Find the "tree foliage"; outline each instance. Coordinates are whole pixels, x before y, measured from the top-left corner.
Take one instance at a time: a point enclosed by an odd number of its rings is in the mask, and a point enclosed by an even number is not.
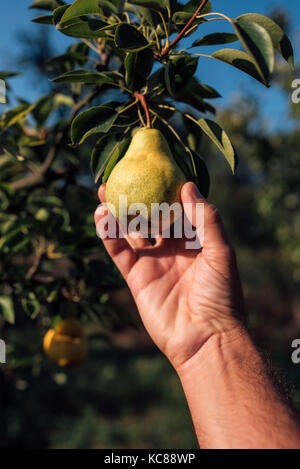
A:
[[[207,137],[227,161],[232,171],[236,170],[238,160],[236,151],[227,134],[212,118],[215,112],[210,100],[220,97],[219,92],[197,79],[196,72],[203,46],[218,45],[222,46],[239,42],[242,49],[220,49],[208,57],[236,67],[268,87],[273,73],[275,50],[293,67],[293,51],[290,41],[279,25],[269,18],[256,14],[246,14],[234,19],[213,11],[210,1],[180,3],[176,1],[120,1],[76,0],[70,5],[61,1],[37,0],[30,6],[45,13],[32,20],[74,39],[72,46],[58,56],[49,58],[45,64],[52,82],[51,92],[32,103],[22,99],[0,117],[1,176],[0,191],[2,211],[0,215],[0,244],[1,262],[0,309],[2,319],[12,323],[25,312],[32,319],[42,316],[44,325],[68,313],[100,319],[107,328],[106,314],[111,310],[122,320],[130,321],[126,312],[108,303],[107,289],[122,284],[119,275],[99,247],[94,228],[92,216],[95,202],[94,189],[89,178],[89,163],[95,181],[106,180],[115,165],[126,152],[133,128],[141,124],[160,128],[171,143],[175,158],[188,178],[195,181],[205,196],[209,190],[209,174],[205,161],[200,154],[200,140],[202,135]],[[219,32],[201,37],[201,23],[221,18],[232,26],[232,33]],[[179,42],[192,35],[196,38],[189,47],[179,50]],[[14,73],[2,72],[0,76],[9,82]]]
[[[25,446],[93,447],[100,443],[107,447],[132,447],[140,434],[140,445],[190,447],[195,444],[188,423],[182,395],[167,364],[135,340],[134,333],[128,333],[127,324],[137,326],[122,279],[102,248],[95,232],[93,214],[97,202],[95,182],[106,181],[114,166],[126,152],[133,128],[148,123],[140,96],[144,97],[154,127],[159,128],[171,143],[177,162],[189,178],[197,182],[203,194],[208,195],[211,178],[211,197],[220,208],[237,246],[246,294],[251,306],[250,321],[261,341],[284,344],[296,326],[296,314],[292,314],[291,302],[296,303],[300,280],[299,227],[299,154],[298,107],[294,106],[291,111],[296,120],[295,130],[270,136],[259,122],[259,111],[250,100],[224,111],[215,123],[213,100],[220,98],[220,93],[209,85],[198,80],[197,71],[203,47],[221,46],[208,57],[218,61],[220,69],[230,64],[268,88],[273,76],[280,85],[290,91],[286,70],[274,66],[274,52],[279,53],[293,68],[293,54],[290,41],[279,25],[267,17],[252,13],[233,19],[212,11],[211,2],[205,2],[203,8],[189,25],[201,1],[185,2],[153,0],[119,1],[78,0],[69,4],[55,0],[35,0],[31,7],[40,15],[33,21],[75,40],[71,46],[39,65],[51,80],[49,93],[32,102],[21,99],[0,116],[0,314],[1,337],[7,341],[7,365],[0,368],[1,412],[5,426],[1,444]],[[61,373],[42,357],[42,333],[69,314],[80,317],[87,331],[91,358],[80,373]],[[201,24],[219,18],[228,22],[233,31],[201,35]],[[0,77],[6,81],[9,101],[17,101],[9,83],[16,73],[3,70]],[[135,344],[134,357],[130,347],[116,346],[118,333],[126,330],[128,344]],[[234,179],[224,168],[220,154],[234,173],[237,167],[236,147],[242,156],[240,168]],[[275,349],[278,364],[286,365],[282,352]],[[165,416],[166,427],[161,425],[161,415]],[[127,424],[134,419],[136,427]]]

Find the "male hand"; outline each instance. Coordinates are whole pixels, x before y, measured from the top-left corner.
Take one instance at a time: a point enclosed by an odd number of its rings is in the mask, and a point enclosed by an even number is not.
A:
[[[221,220],[217,210],[202,197],[194,183],[188,182],[182,189],[182,203],[191,203],[193,208],[192,213],[186,213],[190,223],[194,226],[196,204],[204,203],[204,243],[202,249],[192,250],[186,248],[186,239],[172,239],[158,238],[154,246],[146,239],[138,239],[129,235],[125,238],[112,239],[108,237],[103,239],[105,247],[127,282],[134,298],[144,324],[153,340],[177,370],[198,353],[204,344],[216,335],[222,335],[241,327],[239,318],[243,315],[243,298],[234,253],[226,238]],[[99,223],[109,210],[104,206],[99,206],[95,214],[95,221],[99,236],[104,237]],[[101,186],[99,190],[100,201],[105,203],[105,186]]]

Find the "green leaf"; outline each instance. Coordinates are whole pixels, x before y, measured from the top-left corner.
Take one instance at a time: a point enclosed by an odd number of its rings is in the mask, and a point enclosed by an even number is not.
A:
[[[142,6],[134,7],[131,4],[129,8],[128,9],[128,4],[126,1],[126,10],[136,15],[138,10],[139,17],[140,16],[143,23],[152,27],[154,31],[161,22],[161,19],[157,12],[148,8],[140,7]]]
[[[97,0],[76,0],[65,12],[61,19],[60,24],[62,25],[67,22],[81,16],[88,15],[96,15],[100,13],[99,1]]]
[[[199,154],[193,151],[192,152],[194,165],[195,167],[193,173],[194,171],[194,181],[199,189],[201,194],[206,198],[208,197],[210,186],[210,176],[205,162]],[[196,169],[196,174],[195,172]]]
[[[122,49],[129,51],[138,51],[150,45],[146,38],[143,35],[137,28],[131,25],[125,23],[120,25],[116,28],[115,37],[115,42],[116,46]]]
[[[23,296],[21,300],[22,306],[25,313],[32,319],[34,319],[38,314],[40,310],[40,304],[34,292],[27,292],[26,296]]]
[[[5,320],[9,323],[13,325],[15,321],[15,317],[14,306],[12,300],[9,296],[4,295],[0,295],[0,313]]]
[[[72,69],[77,65],[82,66],[86,63],[89,55],[90,49],[87,45],[81,42],[77,42],[68,48],[66,53],[62,55],[54,57],[51,59],[47,60],[47,64],[56,64],[63,65],[67,69]]]
[[[203,136],[202,132],[199,132],[199,126],[198,126],[196,117],[193,116],[196,122],[192,121],[192,120],[187,118],[183,113],[182,116],[187,135],[187,141],[188,147],[192,150],[196,152],[199,150],[202,140],[202,136]]]
[[[190,0],[190,1],[185,4],[186,5],[179,4],[178,3],[177,10],[172,17],[172,21],[176,24],[180,24],[185,25],[193,15],[200,5],[199,0]],[[212,11],[212,7],[211,2],[207,2],[201,13],[202,14],[210,13]],[[194,23],[194,24],[198,24],[208,21],[204,18],[200,19],[197,19]]]
[[[62,17],[66,11],[69,7],[69,5],[64,5],[57,7],[53,12],[53,22],[55,26],[58,26],[60,22]]]
[[[169,2],[164,0],[134,0],[130,3],[144,7],[149,8],[153,10],[160,11],[162,12],[163,11],[167,8]]]
[[[110,129],[118,116],[118,112],[116,110],[116,105],[120,103],[109,103],[98,106],[92,107],[89,109],[80,113],[73,121],[71,128],[71,139],[73,144],[80,144],[88,137],[93,134],[98,133],[107,133]]]
[[[217,147],[222,153],[225,157],[231,168],[233,173],[235,172],[237,166],[238,160],[236,152],[227,134],[219,125],[212,121],[207,119],[201,119],[197,121],[199,126],[202,130],[211,140]]]
[[[62,5],[64,5],[64,2],[60,0],[35,0],[30,6],[29,8],[32,9],[38,9],[47,10],[51,10],[51,11]]]
[[[0,147],[8,154],[16,158],[20,156],[20,149],[18,145],[15,140],[17,139],[10,137],[8,137],[3,140],[0,141]]]
[[[192,78],[186,86],[177,91],[175,97],[177,101],[181,101],[186,103],[193,107],[199,111],[204,113],[207,111],[215,113],[215,109],[211,105],[204,101],[203,94],[207,95],[209,91],[209,86],[206,90],[204,85],[199,84],[196,80]]]
[[[185,26],[192,16],[192,13],[190,13],[182,11],[176,11],[178,12],[174,13],[172,17],[172,21],[175,25],[180,26]],[[207,21],[205,18],[199,18],[201,19],[196,19],[193,25],[198,25]]]
[[[73,107],[75,103],[74,104],[74,100],[72,96],[66,95],[61,93],[57,93],[54,97],[54,109],[56,109],[62,106],[71,107]]]
[[[114,123],[113,127],[112,127],[111,131],[115,131],[119,132],[121,130],[117,128],[119,127],[131,127],[136,124],[139,123],[139,119],[137,111],[137,106],[133,106],[128,109],[125,111],[123,111],[125,106],[123,104],[122,108],[118,109],[119,113],[118,117]]]
[[[50,95],[51,96],[47,95],[39,99],[36,104],[34,109],[33,109],[32,113],[35,119],[39,126],[40,126],[44,125],[54,108],[54,97]]]
[[[106,31],[114,29],[121,24],[120,23],[108,24],[103,22],[99,20],[91,19],[86,19],[78,18],[73,20],[72,24],[65,23],[65,25],[61,27],[59,25],[59,31],[64,34],[71,37],[90,39],[93,39],[102,37],[106,37]]]
[[[94,177],[95,183],[96,183],[103,173],[107,164],[111,157],[113,153],[115,147],[117,143],[116,137],[114,134],[110,134],[104,136],[99,139],[94,148],[92,153],[90,167],[91,165],[91,170]]]
[[[263,15],[258,14],[254,13],[249,13],[241,16],[236,19],[238,20],[249,21],[254,22],[263,27],[269,34],[273,43],[274,49],[278,51],[282,56],[290,65],[293,69],[294,65],[294,57],[293,48],[291,43],[288,37],[285,33],[280,26],[271,19]]]
[[[53,25],[53,16],[51,15],[44,15],[42,16],[37,17],[33,19],[32,18],[32,22],[38,23],[40,24],[44,24]]]
[[[173,56],[171,57],[171,61],[174,66],[174,69],[175,75],[179,78],[175,80],[178,84],[180,82],[186,85],[187,80],[189,80],[195,73],[197,69],[198,61],[199,59],[196,57],[192,57],[188,55],[184,56]]]
[[[211,56],[219,60],[235,67],[251,76],[260,82],[265,84],[261,76],[258,72],[254,61],[250,55],[243,51],[238,50],[234,49],[223,49],[213,53]]]
[[[188,12],[192,14],[194,14],[197,9],[200,5],[200,4],[199,0],[189,0],[182,8],[181,6],[182,11]],[[209,1],[202,10],[201,14],[203,14],[210,13],[212,10],[212,5],[210,1]]]
[[[121,141],[117,143],[111,155],[111,157],[105,169],[103,177],[103,182],[106,183],[113,169],[118,162],[125,154],[128,148],[131,141],[131,137],[126,137],[128,138],[125,138]]]
[[[221,33],[213,33],[205,36],[195,41],[192,45],[192,47],[201,46],[217,45],[222,44],[230,43],[234,42],[238,40],[238,38],[235,34],[227,33],[223,33],[219,32]]]
[[[189,82],[184,89],[189,88],[191,93],[195,95],[195,97],[200,97],[204,99],[211,99],[220,98],[221,96],[216,90],[208,85],[200,83],[193,77],[192,77]]]
[[[0,79],[5,79],[15,77],[20,75],[20,73],[7,71],[1,71],[0,74]]]
[[[87,85],[96,84],[117,84],[123,76],[117,72],[99,72],[88,70],[72,70],[74,71],[67,72],[60,76],[52,80],[53,82],[62,83],[82,83]]]
[[[22,104],[9,111],[1,117],[3,117],[3,119],[4,127],[7,128],[13,125],[28,114],[30,112],[33,110],[35,105],[23,104]]]
[[[152,50],[147,48],[142,50],[138,52],[131,52],[127,53],[124,63],[125,71],[125,81],[127,86],[130,91],[137,91],[141,88],[146,85],[147,78],[151,71],[153,67],[154,59]]]
[[[7,253],[7,252],[14,253],[20,251],[27,243],[31,242],[31,238],[28,234],[28,230],[27,228],[31,225],[27,222],[20,222],[6,233],[0,239],[0,250]]]
[[[130,137],[124,138],[119,142],[115,136],[110,134],[101,138],[97,143],[92,153],[91,162],[91,169],[95,179],[95,184],[104,173],[103,182],[106,182],[110,174],[114,167],[117,163],[124,155],[130,143],[131,139]]]
[[[170,95],[170,96],[174,96],[176,89],[175,70],[175,68],[171,61],[169,62],[165,65],[164,70],[164,78],[167,90]]]
[[[234,28],[241,42],[245,49],[252,58],[257,69],[262,78],[265,85],[269,85],[271,75],[274,69],[274,48],[269,33],[261,26],[253,22],[242,20],[233,21]]]

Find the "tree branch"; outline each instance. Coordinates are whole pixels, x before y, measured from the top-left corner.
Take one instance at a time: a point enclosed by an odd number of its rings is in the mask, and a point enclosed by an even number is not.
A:
[[[196,18],[201,12],[206,5],[208,1],[209,0],[203,0],[202,2],[196,11],[185,26],[184,27],[171,43],[161,52],[160,57],[163,57],[167,55],[184,36],[187,31],[195,20]]]
[[[135,92],[134,95],[139,101],[141,104],[145,112],[147,121],[147,127],[151,128],[152,127],[151,118],[149,110],[147,101],[145,95],[142,94],[138,92]]]
[[[68,131],[70,125],[78,112],[84,107],[91,102],[94,97],[99,93],[99,86],[92,91],[88,94],[74,106],[71,114],[69,118],[68,123],[64,130],[58,133],[54,145],[50,149],[43,163],[34,174],[18,180],[11,183],[10,186],[16,191],[25,189],[39,185],[43,183],[46,175],[50,167],[54,161],[58,153],[60,147]],[[59,175],[59,179],[63,176]]]

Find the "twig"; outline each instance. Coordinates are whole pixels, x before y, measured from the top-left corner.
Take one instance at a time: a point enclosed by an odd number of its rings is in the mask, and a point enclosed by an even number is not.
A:
[[[37,271],[40,265],[44,252],[45,244],[43,239],[41,237],[40,242],[40,243],[37,247],[36,253],[34,261],[32,265],[29,269],[26,275],[26,280],[30,280]]]
[[[89,41],[85,39],[82,39],[83,44],[84,43],[90,48],[97,53],[98,53],[98,49],[97,48],[94,44]]]
[[[166,48],[168,48],[170,44],[169,39],[169,34],[168,30],[163,14],[159,11],[158,10],[159,15],[161,18],[163,25],[166,37],[165,49]]]
[[[140,108],[139,103],[138,104],[137,108],[138,116],[144,128],[145,126],[146,128],[146,124],[143,118]]]
[[[145,112],[146,116],[147,123],[147,127],[151,128],[152,127],[151,118],[149,110],[147,101],[145,95],[142,94],[138,92],[135,92],[134,95],[139,101],[141,104]]]
[[[208,0],[203,0],[198,8],[190,19],[184,27],[171,43],[161,52],[161,57],[163,57],[167,55],[184,36],[186,32],[191,26],[201,12],[205,6],[207,4]]]

